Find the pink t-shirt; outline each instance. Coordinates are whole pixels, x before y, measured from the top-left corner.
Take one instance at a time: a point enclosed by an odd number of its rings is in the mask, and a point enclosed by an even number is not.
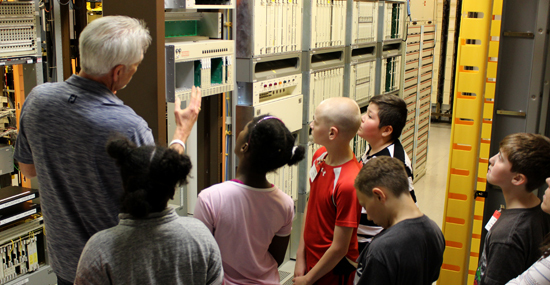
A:
[[[227,181],[210,187],[200,192],[195,208],[194,217],[202,221],[212,232],[220,248],[226,284],[280,284],[277,262],[268,251],[269,246],[274,236],[290,236],[294,214],[294,204],[292,199],[276,187],[268,188],[255,188],[233,181]]]

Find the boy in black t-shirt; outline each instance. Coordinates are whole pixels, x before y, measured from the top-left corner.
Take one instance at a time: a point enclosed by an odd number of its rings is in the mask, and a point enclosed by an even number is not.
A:
[[[413,186],[413,175],[410,160],[399,140],[407,118],[407,106],[404,100],[394,95],[377,95],[370,99],[367,111],[362,115],[361,122],[357,135],[366,140],[369,144],[368,150],[364,154],[361,159],[364,165],[373,157],[387,156],[399,159],[405,166],[409,183],[409,190],[414,202],[416,202],[416,198]],[[367,212],[363,208],[360,224],[358,228],[358,235],[359,251],[360,253],[369,241],[377,234],[382,231],[382,227],[367,219]]]
[[[518,133],[505,137],[500,143],[500,152],[489,159],[489,167],[486,181],[501,188],[506,204],[506,210],[495,212],[493,221],[496,217],[496,222],[490,223],[485,227],[488,231],[476,274],[474,284],[504,284],[519,275],[536,262],[541,255],[539,248],[545,236],[550,230],[550,216],[542,211],[540,205],[541,201],[532,191],[544,184],[546,178],[550,176],[550,140],[542,135]]]
[[[384,228],[382,232],[375,236],[360,256],[354,284],[389,284],[428,285],[437,280],[443,260],[443,254],[445,247],[445,242],[443,234],[437,225],[420,211],[412,199],[409,193],[407,176],[402,163],[397,159],[384,156],[371,159],[361,170],[355,181],[355,186],[359,203],[367,210],[368,218]]]

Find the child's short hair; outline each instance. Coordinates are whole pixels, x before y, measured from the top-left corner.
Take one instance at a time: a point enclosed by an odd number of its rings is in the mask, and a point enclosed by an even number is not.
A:
[[[372,189],[376,187],[383,187],[391,192],[396,198],[403,194],[410,194],[408,177],[405,170],[404,164],[398,159],[387,156],[379,156],[371,159],[363,166],[356,178],[354,186],[358,190],[370,197],[373,196]]]
[[[550,139],[542,135],[526,133],[517,133],[506,136],[500,143],[500,151],[505,154],[512,166],[510,171],[523,174],[527,179],[526,190],[530,192],[538,188],[545,183],[545,179],[550,176]]]
[[[392,126],[393,130],[391,137],[392,140],[395,140],[399,138],[406,123],[407,115],[408,111],[405,101],[397,96],[393,95],[376,95],[370,99],[369,104],[376,104],[379,110],[378,115],[380,121],[379,128],[387,126]]]

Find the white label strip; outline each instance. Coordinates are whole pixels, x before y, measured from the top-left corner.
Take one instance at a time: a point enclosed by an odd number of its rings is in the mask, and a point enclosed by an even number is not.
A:
[[[27,284],[29,281],[29,279],[27,278],[19,282],[12,284],[15,285],[20,285]]]
[[[37,209],[33,209],[28,211],[17,215],[0,221],[0,225],[4,225],[11,222],[22,218],[33,214],[37,212]]]
[[[20,196],[28,194],[31,191],[25,191],[25,192],[18,194],[12,196],[4,199],[1,199],[0,202],[2,202],[9,199]]]
[[[36,194],[33,194],[31,195],[17,199],[7,203],[3,204],[0,205],[0,209],[6,208],[14,205],[17,204],[33,199],[36,197]]]

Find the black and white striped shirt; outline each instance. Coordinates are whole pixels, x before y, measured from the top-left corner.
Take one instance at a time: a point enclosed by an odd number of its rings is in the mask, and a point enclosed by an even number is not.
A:
[[[371,149],[369,144],[367,151],[361,158],[364,166],[371,158],[382,156],[389,156],[398,159],[403,162],[408,176],[410,193],[416,204],[416,198],[413,185],[413,176],[411,162],[399,140],[395,140],[393,143],[384,149],[374,154],[370,155],[369,153]],[[371,241],[374,236],[381,232],[384,229],[373,222],[367,219],[367,214],[364,208],[362,208],[361,218],[358,230],[358,240],[361,250],[361,243],[367,243]]]

